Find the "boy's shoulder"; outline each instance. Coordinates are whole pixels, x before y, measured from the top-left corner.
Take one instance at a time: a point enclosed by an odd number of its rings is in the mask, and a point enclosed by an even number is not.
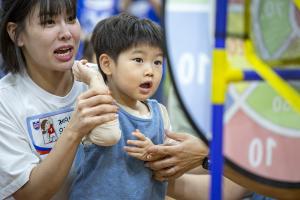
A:
[[[147,102],[150,103],[155,104],[159,107],[159,111],[160,111],[164,126],[164,130],[165,129],[171,130],[171,125],[167,109],[162,103],[160,103],[155,99],[147,99]]]
[[[159,102],[155,99],[147,99],[146,103],[148,104],[152,104],[155,105],[155,104],[159,106],[161,113],[167,113],[167,109],[166,108],[163,104]]]

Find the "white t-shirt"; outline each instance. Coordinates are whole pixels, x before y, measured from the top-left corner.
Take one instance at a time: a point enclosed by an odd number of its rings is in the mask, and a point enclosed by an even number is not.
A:
[[[42,89],[33,82],[26,73],[22,74],[8,74],[0,80],[0,199],[14,199],[11,195],[24,185],[28,180],[32,169],[47,155],[66,126],[69,121],[77,96],[88,89],[85,84],[75,81],[69,94],[64,97],[60,97],[49,93]],[[54,199],[67,199],[67,188],[68,183],[66,183],[57,194]],[[71,180],[72,169],[69,176]]]

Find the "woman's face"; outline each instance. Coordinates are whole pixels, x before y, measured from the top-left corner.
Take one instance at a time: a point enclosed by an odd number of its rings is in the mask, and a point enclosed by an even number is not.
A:
[[[25,61],[27,66],[30,71],[42,71],[44,72],[59,71],[63,72],[67,70],[71,69],[77,52],[80,39],[80,26],[78,20],[72,16],[68,16],[67,14],[63,13],[59,15],[47,18],[44,26],[40,19],[39,14],[39,10],[37,7],[30,16],[26,18],[25,28],[23,32],[21,33],[18,41],[18,45],[22,48],[23,53],[25,57]]]

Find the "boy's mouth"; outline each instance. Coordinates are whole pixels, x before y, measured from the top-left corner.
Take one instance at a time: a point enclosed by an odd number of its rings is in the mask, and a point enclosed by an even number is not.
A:
[[[139,85],[140,90],[141,94],[145,95],[149,95],[151,93],[153,84],[152,81],[149,81],[145,82]]]
[[[152,82],[150,81],[146,82],[145,82],[141,84],[140,85],[141,88],[148,89],[152,87]]]

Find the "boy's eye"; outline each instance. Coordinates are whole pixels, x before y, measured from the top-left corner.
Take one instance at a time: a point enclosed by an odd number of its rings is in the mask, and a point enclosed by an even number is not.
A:
[[[143,62],[144,61],[140,58],[134,58],[133,60],[139,63]]]
[[[153,63],[156,65],[162,65],[162,61],[158,60]]]

